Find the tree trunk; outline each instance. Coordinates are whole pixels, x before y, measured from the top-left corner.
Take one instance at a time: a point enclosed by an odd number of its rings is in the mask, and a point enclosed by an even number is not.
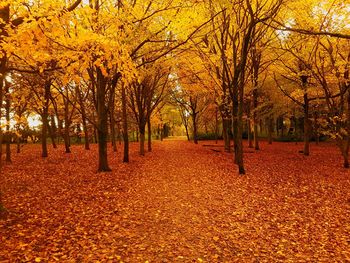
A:
[[[6,86],[6,108],[5,106],[6,114],[6,162],[11,163],[11,143],[10,124],[10,111],[11,103],[9,89],[9,84],[6,80],[5,84]]]
[[[145,154],[145,130],[146,122],[145,124],[144,120],[140,120],[139,127],[139,138],[140,136],[139,145],[139,154],[142,156],[146,155]]]
[[[318,120],[318,114],[315,110],[314,115],[314,126],[315,130],[314,128],[315,132],[314,132],[316,139],[315,137],[316,141],[316,145],[319,145],[320,139],[319,127]]]
[[[269,117],[268,120],[268,144],[272,144],[272,143],[273,139],[272,141],[273,126],[273,117]]]
[[[126,92],[124,84],[122,84],[122,108],[123,126],[123,133],[124,147],[124,151],[123,162],[129,162],[129,147],[128,128],[127,111],[126,96]]]
[[[198,144],[197,133],[197,114],[195,112],[192,114],[193,128],[193,139],[195,144]]]
[[[233,101],[232,127],[233,132],[234,150],[234,163],[237,164],[238,164],[238,151],[238,123],[237,118],[238,118],[237,114],[238,112],[237,91],[235,91],[236,95],[235,93]]]
[[[188,129],[188,125],[185,125],[186,134],[188,142],[189,140],[190,142],[190,137]]]
[[[309,139],[310,141],[310,132],[309,113],[309,101],[307,93],[305,93],[304,96],[304,150],[303,152],[305,156],[309,156],[310,152]]]
[[[343,158],[343,167],[348,169],[349,168],[350,168],[349,162],[349,158],[350,140],[350,134],[349,136],[350,128],[350,92],[348,89],[347,100],[347,104],[346,115],[347,119],[346,128],[348,134],[345,141],[345,145],[343,146],[341,141],[340,143],[340,147]]]
[[[218,109],[216,106],[215,117],[215,143],[218,144]]]
[[[59,144],[61,139],[64,137],[63,126],[63,122],[59,117],[57,112],[57,120],[58,124],[57,122],[58,126],[57,133],[58,134],[57,139],[57,143]]]
[[[164,127],[162,123],[160,126],[161,127],[160,130],[160,140],[163,141],[164,136],[163,127]]]
[[[76,92],[78,96],[78,98],[80,105],[82,121],[84,136],[84,140],[85,150],[90,150],[89,141],[89,135],[87,126],[87,122],[86,115],[85,106],[83,101],[82,94],[81,94],[79,89],[77,85],[76,88]]]
[[[82,109],[82,121],[84,136],[84,140],[85,150],[90,150],[89,135],[88,129],[87,126],[87,122],[85,112],[85,108],[84,110]],[[83,108],[85,107],[81,107]]]
[[[253,148],[253,142],[251,136],[251,122],[249,117],[248,116],[247,125],[247,130],[248,142],[248,146],[249,148]]]
[[[57,131],[55,122],[54,117],[54,115],[52,115],[51,114],[50,119],[51,124],[48,125],[48,128],[52,143],[53,148],[55,149],[57,148],[56,139],[56,133]]]
[[[147,119],[148,136],[148,152],[151,152],[152,150],[152,132],[151,123],[151,119],[149,116]]]
[[[68,109],[68,102],[69,101],[65,102],[64,123],[64,137],[65,149],[65,153],[71,153],[70,146],[70,125]]]
[[[16,137],[17,151],[15,152],[20,153],[21,144],[20,141],[20,136],[17,135]]]
[[[114,110],[114,106],[112,112],[111,110],[110,123],[111,137],[111,141],[112,147],[114,152],[117,152],[116,136],[115,121],[113,115]]]
[[[254,109],[253,114],[253,119],[254,127],[253,125],[254,143],[254,148],[255,150],[259,150],[260,149],[259,145],[258,134],[258,120],[257,116],[258,98],[258,91],[256,87],[253,91],[253,105]]]
[[[2,55],[0,59],[0,109],[2,108],[4,88],[5,79],[7,71],[7,56],[5,51],[1,49],[0,48],[0,53],[2,53]],[[3,38],[7,36],[7,31],[6,33],[5,27],[9,24],[10,16],[10,5],[7,5],[0,8],[0,21],[2,21],[0,24],[0,43],[3,42]],[[2,156],[2,151],[3,135],[2,130],[0,124],[0,166],[1,168]],[[0,113],[0,120],[1,122],[1,114],[1,110]],[[1,199],[0,201],[0,206],[1,204]],[[0,192],[0,196],[1,198],[1,194]]]
[[[94,138],[94,143],[98,143],[98,141],[97,130],[95,126],[94,127],[94,133],[93,133],[94,135],[93,140]]]
[[[81,144],[81,135],[80,137],[81,133],[81,128],[80,123],[77,123],[76,126],[76,140],[78,144]]]
[[[116,122],[114,117],[115,111],[115,92],[111,92],[110,99],[110,113],[109,111],[110,118],[110,125],[111,137],[111,141],[113,152],[117,152],[116,135],[116,126],[115,128]],[[117,84],[117,82],[115,82],[115,87]]]
[[[48,125],[48,116],[49,104],[50,96],[51,80],[47,80],[44,87],[45,91],[44,100],[44,105],[42,113],[42,135],[41,133],[42,139],[42,157],[48,157],[47,141]]]
[[[121,145],[121,142],[123,138],[122,139],[122,134],[120,124],[121,123],[117,122],[117,136],[119,145]]]
[[[223,131],[224,147],[225,152],[229,152],[228,153],[231,151],[230,142],[230,120],[223,117],[223,121],[222,119],[223,125]]]
[[[103,75],[100,68],[97,68],[97,90],[96,95],[97,93],[97,126],[98,144],[99,162],[98,167],[98,171],[103,172],[107,172],[111,170],[108,164],[107,151],[108,126],[108,113],[106,104],[105,100],[106,96],[107,80]]]
[[[42,132],[41,136],[42,144],[42,157],[48,157],[47,142],[47,113],[45,109],[44,111],[41,117],[42,117]]]
[[[1,172],[2,162],[3,144],[3,136],[2,125],[1,121],[2,117],[1,110],[0,111],[0,174]],[[4,80],[3,75],[0,74],[0,109],[2,108],[3,100],[3,81]],[[1,199],[0,201],[0,206],[1,204]],[[1,191],[0,194],[1,196]]]
[[[239,173],[240,175],[244,175],[245,173],[245,171],[243,159],[243,142],[242,138],[243,128],[243,90],[240,90],[239,102],[238,109],[238,115],[237,113],[238,118],[237,123],[238,121],[237,130],[237,164],[239,169]]]

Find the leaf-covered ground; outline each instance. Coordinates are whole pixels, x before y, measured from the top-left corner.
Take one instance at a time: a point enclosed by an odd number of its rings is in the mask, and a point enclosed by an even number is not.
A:
[[[203,147],[203,143],[196,145],[183,141],[165,141],[154,143],[154,152],[142,157],[137,156],[137,145],[132,145],[131,164],[121,164],[121,154],[110,153],[111,173],[96,174],[96,150],[84,151],[81,146],[74,146],[71,154],[64,154],[63,149],[51,150],[49,159],[41,159],[39,146],[25,146],[21,154],[13,156],[13,163],[4,167],[1,181],[4,203],[9,212],[7,218],[0,221],[0,262],[192,262],[350,262],[350,173],[341,167],[341,159],[337,149],[329,145],[313,146],[311,157],[305,157],[299,153],[301,145],[275,143],[271,146],[262,142],[262,151],[246,150],[246,166],[248,173],[245,177],[238,176],[230,154],[222,152],[221,147]]]

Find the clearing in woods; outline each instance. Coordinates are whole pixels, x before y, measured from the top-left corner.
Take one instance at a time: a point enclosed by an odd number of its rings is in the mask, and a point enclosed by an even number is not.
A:
[[[345,262],[350,260],[350,178],[348,172],[341,167],[341,158],[336,148],[329,145],[313,146],[311,157],[305,157],[299,153],[300,145],[276,143],[272,145],[261,143],[263,151],[255,151],[245,148],[247,176],[238,176],[231,154],[224,153],[220,147],[202,147],[213,142],[202,142],[199,146],[185,141],[169,140],[154,144],[154,151],[143,157],[137,156],[137,144],[132,144],[131,163],[121,164],[121,153],[109,153],[112,172],[97,174],[95,165],[97,157],[95,148],[90,151],[84,151],[81,146],[73,146],[71,154],[63,154],[63,148],[51,151],[48,159],[40,159],[40,146],[25,146],[21,154],[13,156],[13,163],[4,167],[2,175],[3,202],[9,212],[6,218],[0,221],[0,262],[98,262],[219,262]]]

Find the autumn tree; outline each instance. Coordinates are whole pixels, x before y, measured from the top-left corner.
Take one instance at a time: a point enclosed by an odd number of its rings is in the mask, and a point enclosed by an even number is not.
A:
[[[142,74],[140,82],[134,82],[131,86],[129,94],[129,103],[132,110],[135,118],[138,124],[140,135],[140,155],[144,155],[145,153],[144,145],[145,141],[145,137],[146,125],[148,126],[148,150],[151,151],[151,145],[150,147],[151,137],[151,120],[152,114],[162,101],[166,90],[169,79],[170,68],[166,66],[162,66],[159,62],[157,65],[147,66],[142,70]]]

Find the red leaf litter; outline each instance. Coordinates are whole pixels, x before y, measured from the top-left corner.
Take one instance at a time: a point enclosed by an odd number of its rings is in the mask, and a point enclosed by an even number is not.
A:
[[[155,143],[153,152],[143,157],[138,156],[136,144],[132,145],[130,164],[123,164],[121,153],[108,153],[112,173],[96,173],[97,147],[87,152],[80,146],[73,146],[71,154],[65,154],[62,148],[51,150],[49,158],[41,159],[39,145],[27,145],[21,154],[13,154],[13,163],[4,166],[1,176],[3,203],[7,210],[5,217],[0,220],[0,262],[314,262],[350,262],[350,182],[349,171],[343,168],[341,157],[337,149],[330,144],[312,145],[311,156],[306,157],[298,152],[303,146],[290,143],[275,143],[271,145],[262,142],[260,152],[245,148],[245,160],[247,175],[239,176],[231,154],[225,152],[213,142],[202,142],[198,145],[183,141],[170,140]]]

